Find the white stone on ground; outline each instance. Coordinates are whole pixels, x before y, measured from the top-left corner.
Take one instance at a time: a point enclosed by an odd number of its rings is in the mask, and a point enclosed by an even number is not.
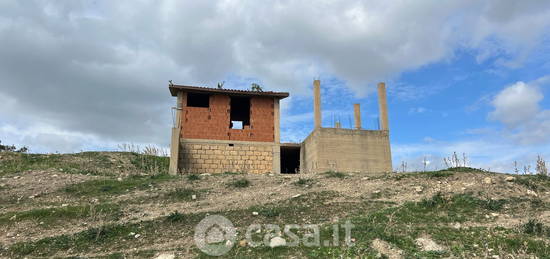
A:
[[[157,259],[174,259],[175,257],[175,255],[171,253],[163,253],[154,258]]]
[[[415,243],[424,251],[444,251],[445,249],[443,246],[439,245],[429,238],[426,237],[416,238]]]

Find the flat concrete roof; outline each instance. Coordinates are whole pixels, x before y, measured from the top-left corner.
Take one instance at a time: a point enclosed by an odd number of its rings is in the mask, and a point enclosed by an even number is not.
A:
[[[172,96],[177,96],[177,92],[180,91],[197,93],[214,94],[218,94],[236,96],[261,96],[274,97],[282,99],[289,96],[289,92],[258,91],[244,90],[232,89],[214,88],[194,86],[178,85],[169,85],[169,89]]]
[[[301,147],[301,144],[299,143],[291,143],[288,142],[284,143],[280,143],[280,146],[283,147],[297,147],[297,148]]]

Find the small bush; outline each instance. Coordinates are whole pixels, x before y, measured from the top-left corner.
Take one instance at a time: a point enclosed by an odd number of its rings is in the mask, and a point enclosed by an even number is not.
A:
[[[535,235],[546,235],[550,238],[550,228],[539,222],[535,219],[530,219],[529,221],[521,226],[521,231],[526,234]]]
[[[447,203],[446,199],[440,194],[442,193],[437,193],[429,199],[423,199],[420,203],[423,207],[432,208],[434,208]]]
[[[294,185],[301,186],[306,186],[306,185],[310,186],[314,183],[313,179],[299,178],[295,183],[294,181]]]
[[[181,213],[176,210],[177,211],[172,212],[166,217],[166,221],[173,222],[179,222],[184,220],[185,218],[184,214]]]
[[[325,172],[326,177],[335,178],[345,178],[347,175],[345,173],[332,171],[327,171],[329,172]]]
[[[502,199],[498,200],[495,200],[489,199],[485,201],[484,202],[484,208],[488,209],[486,210],[496,211],[501,210],[506,202],[507,201]]]
[[[279,208],[272,207],[270,208],[263,208],[258,211],[258,214],[261,215],[265,217],[270,217],[270,218],[279,216],[281,212]]]
[[[201,179],[199,175],[197,174],[188,174],[190,175],[186,175],[188,176],[186,177],[188,181],[197,181]]]
[[[536,191],[539,190],[540,187],[544,185],[549,186],[550,184],[550,177],[542,175],[524,175],[526,176],[517,177],[515,181],[517,183],[521,185],[523,185],[529,189]]]
[[[249,180],[245,178],[239,178],[241,179],[234,180],[234,181],[230,183],[230,186],[237,188],[245,188],[250,186],[251,184]]]

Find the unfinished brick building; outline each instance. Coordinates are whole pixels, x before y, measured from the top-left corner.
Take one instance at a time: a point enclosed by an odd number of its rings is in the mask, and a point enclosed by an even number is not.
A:
[[[288,97],[289,93],[273,92],[248,91],[175,85],[169,87],[172,96],[177,96],[176,122],[172,132],[171,153],[171,158],[170,172],[197,173],[238,172],[244,171],[253,173],[280,172],[279,135],[279,100]]]
[[[345,129],[338,126],[331,128],[321,127],[320,80],[314,80],[314,103],[315,127],[311,134],[301,143],[280,143],[280,122],[279,101],[289,96],[286,92],[249,91],[177,85],[169,85],[171,95],[177,97],[177,103],[174,126],[172,130],[170,173],[220,173],[224,172],[275,173],[307,173],[324,172],[330,170],[352,172],[388,172],[392,170],[385,90],[385,86],[382,82],[378,87],[380,114],[380,130],[367,130],[361,129],[360,111],[359,104],[354,104],[356,129]]]

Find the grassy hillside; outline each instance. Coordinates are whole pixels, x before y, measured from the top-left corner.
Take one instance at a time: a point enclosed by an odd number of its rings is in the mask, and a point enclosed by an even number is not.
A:
[[[0,153],[0,257],[79,257],[102,258],[153,257],[163,254],[181,258],[209,256],[201,252],[194,243],[195,226],[208,215],[224,215],[237,227],[237,244],[224,256],[244,258],[302,257],[321,258],[361,257],[374,258],[434,258],[449,257],[472,258],[524,258],[529,257],[548,258],[550,254],[550,178],[540,176],[513,176],[463,168],[432,172],[371,175],[334,172],[315,175],[250,175],[232,172],[215,175],[167,176],[168,158],[129,153],[110,153],[86,152],[66,155],[45,155],[10,153]],[[343,224],[349,220],[354,226],[351,232],[351,246],[321,246],[271,247],[263,245],[253,247],[245,241],[245,234],[250,224],[276,224],[282,227],[286,224],[320,224],[320,241],[333,240],[333,224]],[[257,241],[267,234],[264,230],[253,234]],[[297,236],[305,236],[306,232],[298,229]],[[343,234],[338,239],[340,244],[345,242]]]

